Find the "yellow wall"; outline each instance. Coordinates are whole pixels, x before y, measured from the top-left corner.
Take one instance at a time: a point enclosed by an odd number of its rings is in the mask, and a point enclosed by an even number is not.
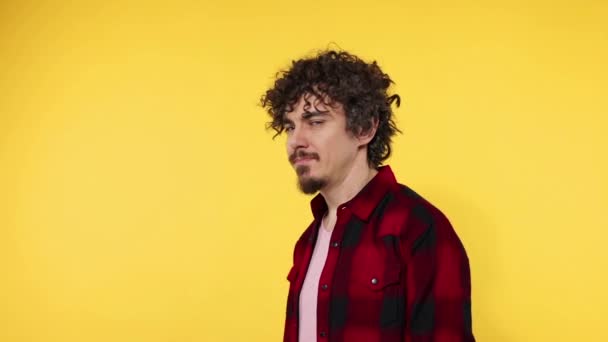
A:
[[[47,1],[2,1],[0,13],[0,341],[122,342],[191,341],[279,341],[282,333],[287,282],[293,244],[310,219],[307,197],[297,193],[294,174],[286,162],[282,139],[271,141],[271,133],[264,130],[265,112],[255,105],[277,70],[298,57],[334,43],[365,58],[375,58],[393,78],[404,103],[395,113],[405,134],[396,138],[391,163],[400,180],[427,197],[448,215],[468,249],[472,267],[474,330],[479,341],[608,341],[608,214],[608,124],[608,7],[606,1],[509,3],[394,1],[365,2],[217,1],[221,6],[201,2]]]

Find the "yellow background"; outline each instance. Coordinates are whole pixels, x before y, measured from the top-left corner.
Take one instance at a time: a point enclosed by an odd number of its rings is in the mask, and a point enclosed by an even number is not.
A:
[[[286,67],[291,60],[323,48],[339,46],[369,60],[375,58],[392,77],[404,102],[395,114],[404,134],[395,139],[391,164],[400,181],[411,186],[446,213],[469,251],[473,280],[473,323],[477,341],[608,341],[608,136],[608,23],[608,6],[606,1],[533,2],[409,1],[304,1],[138,2],[2,1],[0,11],[0,342],[50,341],[73,342],[105,341],[280,341],[282,334],[288,273],[294,242],[311,219],[306,196],[298,194],[294,175],[286,160],[282,138],[273,141],[264,127],[268,117],[256,103],[278,69]]]

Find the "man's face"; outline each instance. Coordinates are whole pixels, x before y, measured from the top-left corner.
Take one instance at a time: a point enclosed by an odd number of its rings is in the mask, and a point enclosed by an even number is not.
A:
[[[325,104],[313,95],[309,94],[302,96],[291,111],[285,114],[285,131],[287,135],[287,151],[290,162],[297,174],[299,187],[304,193],[313,194],[329,185],[339,182],[347,175],[352,166],[360,144],[359,140],[346,130],[346,117],[342,105],[337,103],[330,106]]]

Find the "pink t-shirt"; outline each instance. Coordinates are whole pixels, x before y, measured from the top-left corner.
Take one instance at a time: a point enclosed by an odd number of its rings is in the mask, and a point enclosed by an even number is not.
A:
[[[323,223],[321,222],[319,233],[300,295],[299,302],[299,342],[317,342],[317,299],[319,287],[319,280],[326,261],[332,232],[325,229]]]

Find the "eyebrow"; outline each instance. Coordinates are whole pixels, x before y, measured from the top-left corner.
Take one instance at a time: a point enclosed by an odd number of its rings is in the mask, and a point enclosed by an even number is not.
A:
[[[327,111],[323,112],[319,111],[315,111],[309,112],[307,111],[302,114],[302,118],[305,119],[309,119],[313,117],[325,116],[329,116],[329,112]]]
[[[315,117],[321,117],[330,116],[329,112],[327,111],[322,112],[320,111],[307,111],[302,113],[302,119],[308,120]],[[293,121],[289,119],[285,116],[283,120],[283,124],[293,124]]]

